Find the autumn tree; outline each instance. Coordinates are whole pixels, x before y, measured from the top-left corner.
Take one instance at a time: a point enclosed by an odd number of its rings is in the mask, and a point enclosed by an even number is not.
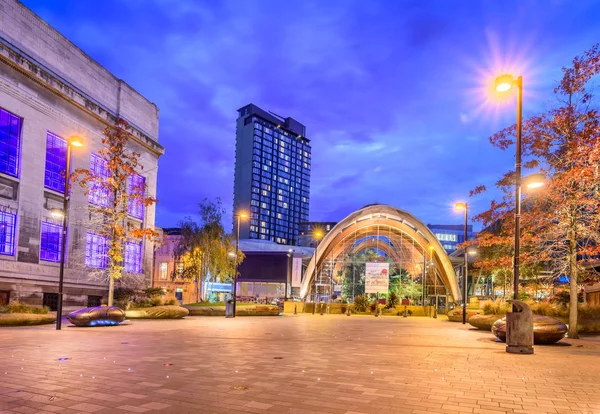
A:
[[[524,165],[525,169],[540,169],[547,175],[547,184],[538,193],[526,195],[522,216],[522,247],[520,258],[523,266],[540,262],[556,276],[570,275],[569,338],[577,338],[577,299],[578,283],[583,275],[585,262],[592,259],[596,260],[600,251],[600,198],[598,192],[600,185],[599,167],[600,163],[600,133],[598,105],[594,100],[591,80],[600,72],[600,52],[598,44],[580,56],[575,58],[571,66],[563,68],[563,78],[555,89],[556,106],[546,112],[527,119],[523,125],[523,155],[527,161]],[[491,203],[490,209],[476,217],[485,227],[496,226],[478,235],[477,244],[486,247],[496,246],[501,254],[484,264],[488,266],[495,264],[505,266],[511,262],[510,245],[514,236],[514,171],[508,171],[496,184],[503,192],[503,197]],[[504,151],[513,145],[516,129],[514,125],[493,135],[490,140],[493,145]],[[478,187],[472,194],[480,192],[484,188]]]
[[[199,214],[200,221],[196,222],[193,218],[187,217],[180,222],[181,232],[181,237],[174,250],[174,259],[184,265],[180,274],[172,275],[189,281],[197,279],[201,287],[207,281],[230,281],[234,276],[236,265],[233,255],[235,256],[235,247],[232,235],[226,233],[222,224],[222,220],[225,212],[219,197],[215,202],[205,199],[199,204]],[[240,250],[237,257],[237,266],[241,263],[245,256]]]
[[[138,243],[145,238],[150,240],[158,235],[153,228],[147,228],[138,222],[130,219],[130,214],[143,219],[143,209],[155,203],[156,199],[148,195],[145,181],[140,174],[144,169],[139,160],[141,154],[132,150],[129,142],[131,135],[128,123],[119,118],[113,126],[105,127],[101,141],[103,147],[93,155],[90,169],[78,169],[73,172],[73,182],[77,182],[84,189],[89,201],[90,230],[102,243],[96,257],[85,266],[99,268],[94,273],[103,275],[108,279],[109,287],[108,306],[113,305],[115,280],[121,279],[126,270],[124,264],[126,242],[131,241]]]

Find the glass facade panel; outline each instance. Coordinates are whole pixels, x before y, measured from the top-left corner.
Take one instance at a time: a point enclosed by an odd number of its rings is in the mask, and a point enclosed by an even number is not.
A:
[[[40,260],[55,262],[60,262],[61,256],[62,230],[62,226],[53,223],[42,221],[41,226]]]
[[[100,268],[106,268],[107,264],[107,241],[106,237],[93,233],[88,232],[86,236],[86,247],[85,264],[87,267]]]
[[[142,244],[139,242],[126,242],[125,244],[124,265],[125,271],[131,273],[142,273]]]
[[[135,174],[130,177],[129,186],[129,195],[130,199],[129,202],[128,211],[131,216],[139,219],[143,219],[144,215],[144,206],[143,199],[145,195],[145,178],[139,174]]]
[[[14,256],[14,248],[16,228],[16,215],[5,211],[0,211],[0,254]]]
[[[19,176],[20,138],[21,126],[21,118],[1,108],[0,109],[0,172],[16,177]]]
[[[109,172],[106,161],[103,158],[96,154],[91,154],[90,173],[103,182],[91,182],[87,200],[92,204],[104,207],[108,206],[110,202],[110,190],[104,183],[109,176]]]
[[[52,133],[48,132],[47,135],[46,151],[45,172],[44,184],[46,188],[63,193],[64,193],[65,178],[64,174],[66,169],[67,143],[65,140]]]

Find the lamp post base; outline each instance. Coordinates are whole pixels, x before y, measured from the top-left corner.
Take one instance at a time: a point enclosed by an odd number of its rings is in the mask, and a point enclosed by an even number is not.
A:
[[[520,354],[533,354],[535,349],[531,346],[515,346],[507,345],[506,347],[506,351],[507,353]]]

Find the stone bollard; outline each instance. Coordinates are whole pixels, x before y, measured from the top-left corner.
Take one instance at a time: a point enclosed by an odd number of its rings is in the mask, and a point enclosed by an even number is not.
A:
[[[513,311],[506,314],[506,352],[510,353],[525,354],[534,354],[533,345],[534,336],[533,331],[533,315],[529,306],[525,303],[517,300],[512,300]]]
[[[350,316],[351,314],[350,306],[348,306],[347,309],[347,316]]]
[[[293,314],[296,315],[297,315],[297,305],[294,306],[294,310]]]
[[[403,317],[406,318],[407,316],[407,307],[405,304],[404,308],[404,312]]]
[[[325,304],[323,303],[321,303],[320,310],[320,315],[324,315],[324,313],[323,308]]]

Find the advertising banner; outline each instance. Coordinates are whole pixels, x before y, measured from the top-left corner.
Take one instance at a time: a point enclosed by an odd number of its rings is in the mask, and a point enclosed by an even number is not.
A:
[[[294,257],[292,263],[292,277],[291,286],[294,287],[301,287],[302,277],[302,258],[300,257]]]
[[[389,263],[366,263],[365,288],[365,293],[387,293],[389,288]]]

